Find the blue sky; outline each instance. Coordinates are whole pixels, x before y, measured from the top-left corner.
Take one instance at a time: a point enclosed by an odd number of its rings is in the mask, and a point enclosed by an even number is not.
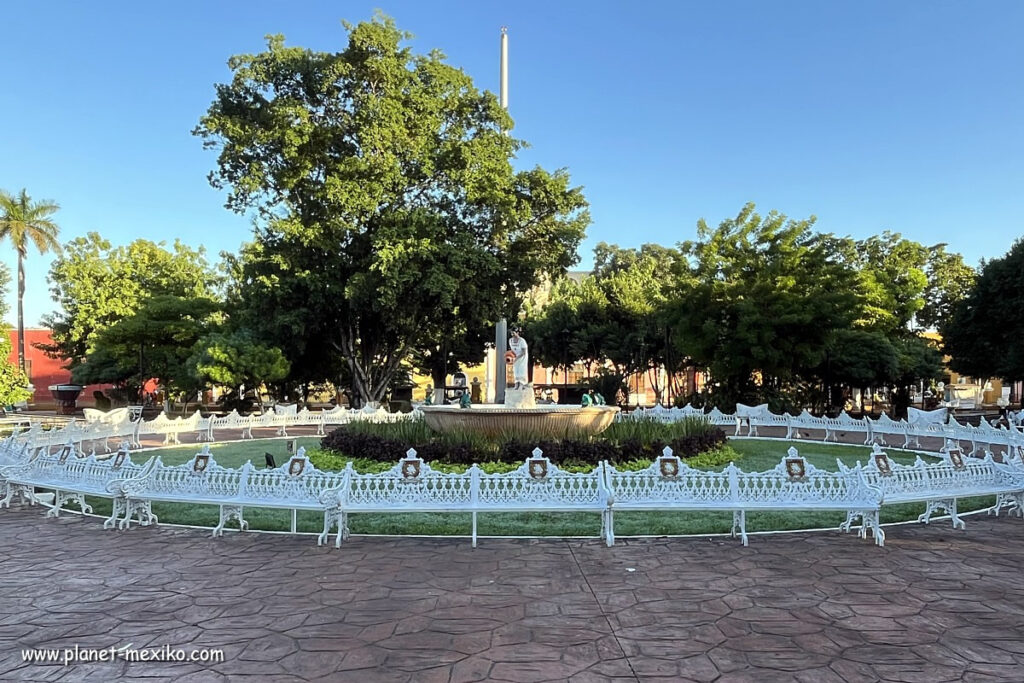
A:
[[[632,247],[648,241],[669,244],[694,237],[698,217],[714,224],[737,213],[747,200],[801,219],[814,213],[820,230],[863,237],[889,229],[924,243],[946,242],[971,263],[1002,255],[1022,232],[1024,209],[1024,40],[1024,3],[1016,1],[958,2],[600,2],[360,1],[310,2],[43,2],[4,6],[3,87],[0,96],[0,188],[58,200],[63,238],[97,231],[118,245],[142,237],[233,251],[250,236],[250,220],[223,209],[224,197],[205,181],[216,159],[189,133],[212,100],[214,84],[229,79],[228,56],[262,50],[266,33],[284,33],[288,43],[320,50],[341,50],[346,40],[340,20],[365,21],[378,6],[412,34],[416,52],[439,48],[481,87],[497,91],[499,26],[510,27],[510,106],[518,136],[532,144],[520,157],[521,166],[567,167],[590,201],[593,222],[582,250],[584,268],[598,240]],[[54,308],[44,281],[50,258],[32,254],[28,260],[27,325]],[[9,246],[0,245],[2,259],[14,268]]]

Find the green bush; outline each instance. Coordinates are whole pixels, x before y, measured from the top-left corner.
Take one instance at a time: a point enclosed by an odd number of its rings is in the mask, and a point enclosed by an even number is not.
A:
[[[338,458],[326,469],[337,469],[349,460],[387,463],[392,465],[403,457],[411,446],[427,462],[467,466],[473,463],[522,463],[538,446],[549,459],[563,467],[591,468],[603,460],[616,463],[626,463],[637,460],[653,461],[668,445],[678,457],[691,458],[719,448],[725,444],[726,434],[701,417],[665,424],[651,420],[639,420],[616,423],[595,438],[569,435],[561,439],[518,434],[504,434],[492,439],[472,432],[433,433],[422,421],[391,424],[353,423],[334,430],[321,441],[321,448]]]
[[[365,458],[349,459],[329,451],[318,449],[307,450],[307,455],[314,466],[323,471],[339,471],[345,468],[346,463],[351,462],[355,471],[364,474],[384,473],[394,467],[396,463],[379,461]],[[692,467],[705,469],[716,468],[737,460],[742,456],[728,445],[724,445],[695,457],[686,459],[686,463]],[[479,463],[480,469],[486,474],[505,473],[514,471],[521,466],[522,462],[489,461]],[[616,468],[621,471],[639,471],[651,466],[653,459],[638,458],[614,463]],[[463,463],[434,462],[429,462],[432,469],[445,473],[462,473],[468,470],[470,465]],[[577,473],[585,473],[593,470],[594,464],[576,461],[567,461],[559,464],[560,468],[568,472]]]

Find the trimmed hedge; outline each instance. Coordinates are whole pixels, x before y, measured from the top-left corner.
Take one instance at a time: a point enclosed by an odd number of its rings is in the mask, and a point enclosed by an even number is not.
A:
[[[321,442],[322,448],[348,458],[393,463],[402,458],[410,447],[414,448],[420,457],[429,462],[469,465],[473,463],[500,462],[521,462],[529,456],[535,447],[539,447],[550,460],[557,464],[595,465],[604,460],[614,463],[623,463],[640,459],[651,460],[660,455],[667,444],[679,458],[690,458],[718,449],[726,443],[726,434],[719,428],[701,434],[692,434],[671,439],[668,443],[658,440],[645,443],[638,439],[627,439],[619,443],[598,439],[588,441],[569,439],[558,441],[527,442],[514,440],[503,443],[496,449],[484,449],[470,444],[448,443],[437,440],[411,444],[376,434],[354,431],[342,426],[329,433]]]

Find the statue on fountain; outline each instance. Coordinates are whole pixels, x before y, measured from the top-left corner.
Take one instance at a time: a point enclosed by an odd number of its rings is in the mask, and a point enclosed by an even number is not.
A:
[[[520,334],[520,328],[514,326],[508,345],[509,351],[506,358],[512,366],[514,382],[514,386],[506,390],[505,403],[506,407],[523,408],[535,408],[535,399],[532,386],[529,382],[528,370],[529,366],[529,355],[527,342]]]
[[[516,355],[513,364],[513,373],[515,384],[515,389],[524,389],[528,383],[528,368],[529,360],[528,345],[525,339],[520,336],[521,329],[516,327],[512,329],[512,336],[509,341],[509,350]]]

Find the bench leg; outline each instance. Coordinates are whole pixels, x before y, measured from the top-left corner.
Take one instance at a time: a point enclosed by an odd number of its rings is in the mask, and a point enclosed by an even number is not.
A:
[[[239,505],[220,505],[220,518],[217,526],[213,530],[212,536],[217,537],[223,535],[223,531],[225,524],[233,518],[238,520],[241,531],[248,531],[248,522],[244,520],[243,513],[243,507]]]
[[[861,537],[866,538],[867,531],[870,530],[874,538],[875,544],[879,546],[884,546],[885,534],[879,523],[879,510],[869,510],[860,513],[863,519],[862,532]]]
[[[125,499],[118,497],[112,499],[112,515],[104,521],[103,526],[104,529],[109,529],[114,527],[117,523],[118,518],[124,514],[126,510]]]
[[[1003,493],[997,494],[997,499],[995,505],[988,510],[988,514],[998,516],[1002,509],[1007,508],[1007,516],[1014,515],[1020,517],[1024,517],[1024,492],[1016,492],[1014,493]]]
[[[606,544],[606,546],[610,547],[614,545],[615,538],[614,535],[614,513],[612,509],[608,508],[602,512],[602,534]]]
[[[477,512],[473,510],[472,515],[472,534],[471,547],[476,548],[477,546]]]
[[[14,497],[18,496],[20,500],[34,506],[37,502],[34,492],[34,486],[7,482],[6,485],[6,495],[0,502],[0,507],[9,507]]]
[[[918,517],[918,522],[929,523],[931,515],[936,513],[940,509],[944,510],[950,515],[954,530],[955,528],[965,529],[965,524],[962,519],[958,517],[956,498],[952,499],[928,500],[925,513]]]
[[[740,537],[743,546],[748,546],[748,538],[745,529],[745,510],[734,510],[733,523],[731,533],[732,537],[735,538],[737,534],[738,529]]]
[[[322,532],[318,538],[318,546],[322,546],[326,541],[332,528],[339,522],[340,515],[339,510],[335,507],[331,507],[324,510],[324,524]]]
[[[132,517],[137,517],[140,525],[145,526],[158,523],[158,517],[153,513],[151,508],[152,504],[150,500],[127,500],[125,510],[125,515],[119,524],[119,529],[124,529],[130,526]]]
[[[339,516],[338,525],[338,531],[335,544],[336,548],[340,548],[341,542],[349,537],[349,531],[347,523],[347,512],[341,511]]]
[[[58,517],[60,511],[64,504],[70,501],[76,502],[79,506],[83,514],[92,512],[92,507],[85,502],[84,495],[80,493],[68,492],[57,490],[55,492],[54,505],[46,514],[47,517]]]
[[[854,522],[857,518],[862,516],[862,512],[852,510],[847,512],[846,520],[839,525],[839,530],[845,533],[849,532]],[[863,522],[862,527],[863,529]]]

